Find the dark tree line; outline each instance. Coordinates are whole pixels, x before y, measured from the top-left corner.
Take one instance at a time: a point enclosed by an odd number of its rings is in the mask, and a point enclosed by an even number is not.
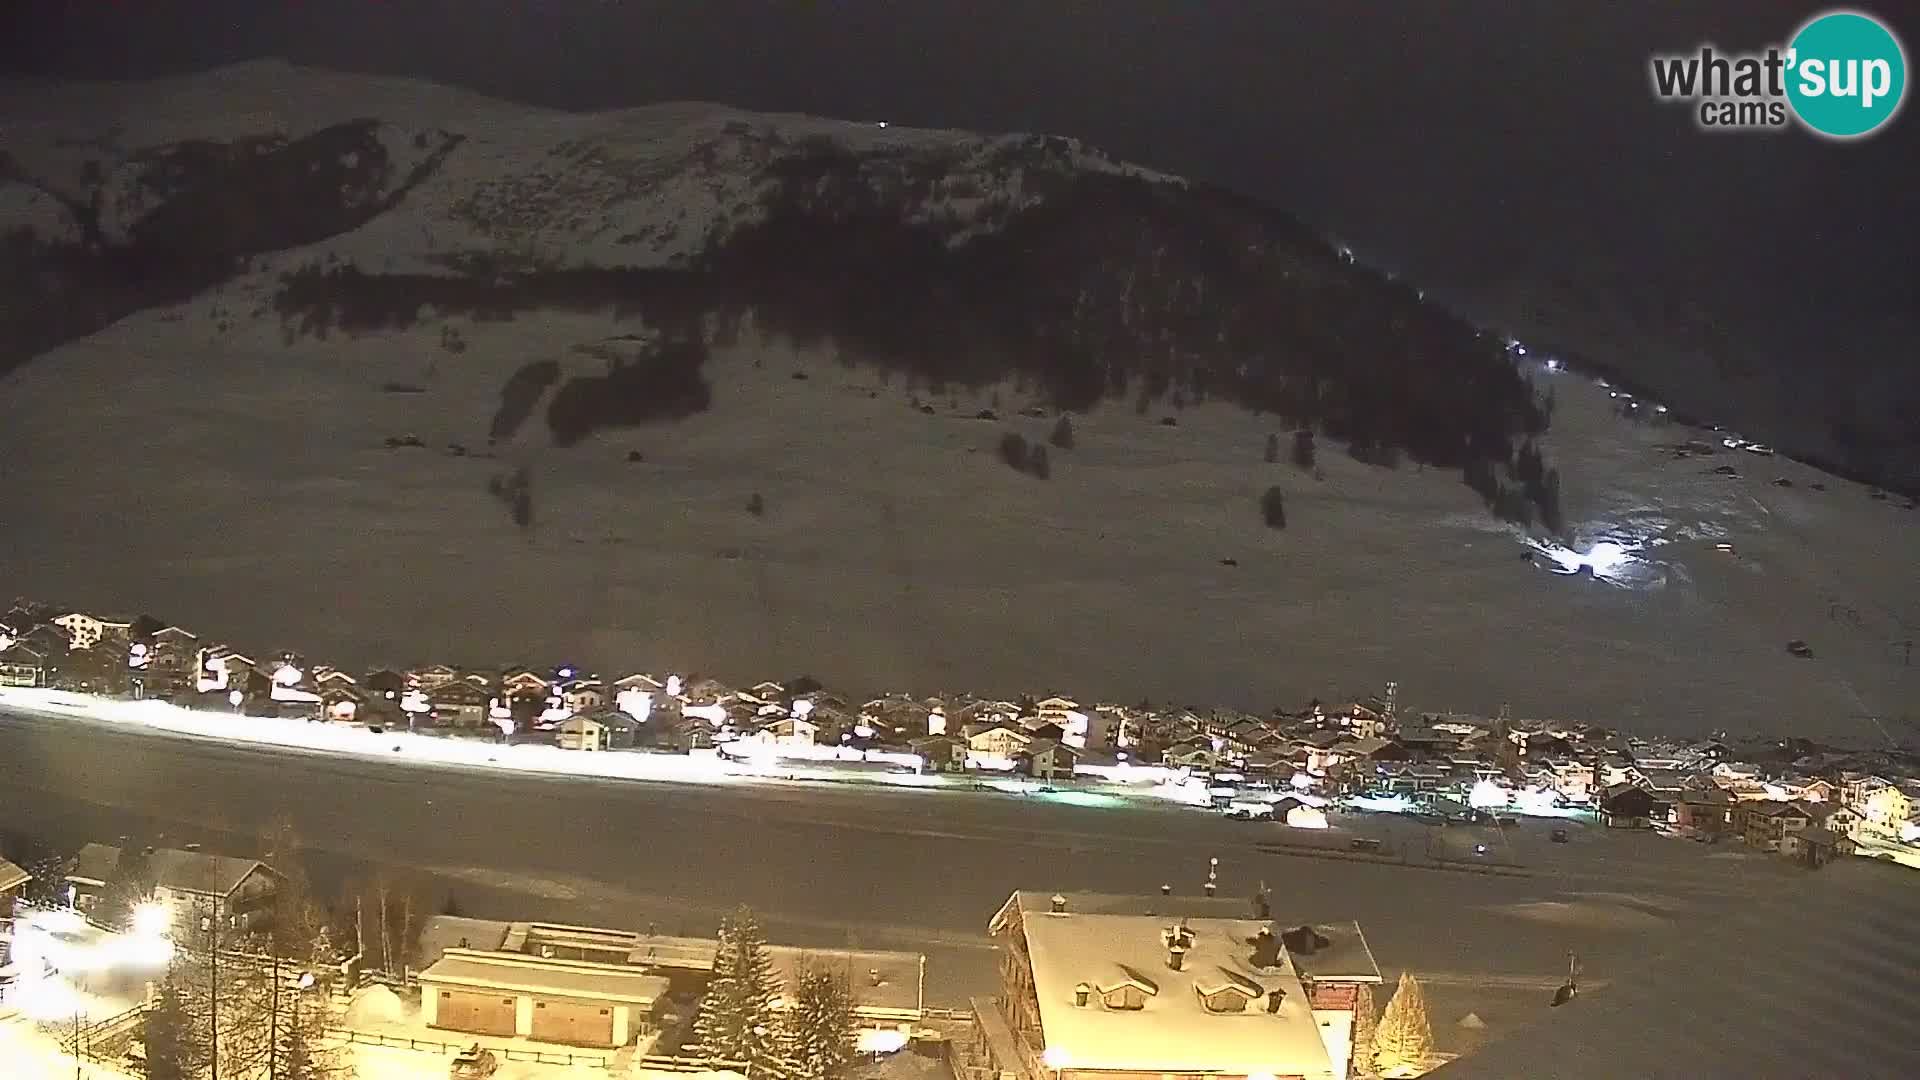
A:
[[[801,347],[833,346],[845,361],[902,371],[940,385],[983,386],[1002,379],[1030,379],[1062,409],[1084,410],[1107,398],[1131,397],[1140,409],[1220,399],[1277,415],[1290,429],[1313,429],[1348,443],[1363,462],[1391,465],[1403,456],[1436,467],[1510,461],[1510,447],[1545,428],[1545,413],[1499,339],[1422,300],[1413,288],[1348,261],[1287,215],[1205,186],[1172,187],[1130,177],[1028,170],[1044,201],[1036,207],[987,211],[1000,227],[954,240],[961,221],[911,221],[904,211],[942,182],[954,164],[937,153],[856,154],[824,141],[795,147],[769,165],[762,213],[682,268],[602,269],[479,268],[468,276],[369,276],[355,271],[310,271],[288,279],[276,303],[290,325],[410,326],[424,308],[485,320],[543,307],[641,317],[676,341],[718,339],[746,320]],[[557,393],[548,418],[563,443],[601,424],[645,422],[706,407],[692,344],[677,367],[626,375],[633,388],[574,380]]]

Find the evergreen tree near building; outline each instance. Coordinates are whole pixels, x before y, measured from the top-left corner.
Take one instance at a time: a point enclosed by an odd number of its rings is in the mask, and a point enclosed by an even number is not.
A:
[[[780,1027],[771,1006],[779,991],[763,934],[752,911],[744,906],[722,919],[711,978],[701,1000],[694,1027],[694,1051],[700,1056],[752,1065],[762,1077],[783,1064],[779,1044]]]
[[[1377,1005],[1370,986],[1362,984],[1357,986],[1357,995],[1351,1044],[1351,1075],[1360,1078],[1376,1076],[1374,1060],[1378,1019]]]
[[[855,1058],[853,1000],[850,982],[844,971],[836,971],[805,961],[797,971],[792,1006],[785,1015],[786,1050],[792,1061],[794,1076],[801,1080],[838,1080],[845,1075]]]
[[[1280,442],[1278,433],[1269,433],[1266,439],[1263,457],[1264,463],[1273,464],[1279,462],[1280,448]]]
[[[1374,1038],[1374,1063],[1383,1076],[1399,1071],[1423,1068],[1434,1050],[1434,1038],[1423,991],[1411,973],[1403,972],[1395,993],[1380,1019]]]
[[[191,1027],[192,1023],[180,990],[170,975],[161,987],[153,1006],[142,1022],[141,1040],[145,1048],[147,1080],[191,1080],[198,1071]]]

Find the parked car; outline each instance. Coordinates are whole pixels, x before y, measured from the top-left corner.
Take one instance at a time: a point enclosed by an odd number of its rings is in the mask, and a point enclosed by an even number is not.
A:
[[[1556,828],[1551,831],[1550,838],[1553,843],[1567,843],[1570,841],[1568,830],[1564,828]]]
[[[498,1071],[498,1062],[494,1054],[476,1043],[459,1053],[452,1061],[449,1071],[449,1080],[486,1080]]]
[[[1787,642],[1787,651],[1794,656],[1801,658],[1812,658],[1814,653],[1810,646],[1804,641],[1799,639],[1795,639]]]

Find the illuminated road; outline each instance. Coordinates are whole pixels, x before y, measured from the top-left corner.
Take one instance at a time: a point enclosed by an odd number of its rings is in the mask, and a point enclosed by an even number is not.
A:
[[[313,849],[312,873],[328,886],[374,867],[419,872],[457,897],[463,913],[705,933],[725,907],[745,901],[761,913],[777,941],[920,949],[933,955],[932,994],[951,997],[984,989],[993,976],[983,923],[1015,887],[1152,893],[1165,881],[1187,896],[1198,894],[1210,855],[1221,859],[1220,897],[1240,899],[1264,879],[1282,920],[1360,919],[1383,966],[1541,978],[1564,968],[1566,948],[1578,946],[1592,975],[1655,944],[1674,921],[1652,915],[1620,926],[1560,915],[1566,903],[1631,893],[1635,909],[1684,915],[1789,879],[1790,871],[1768,861],[1709,859],[1691,843],[1582,831],[1571,846],[1545,843],[1545,825],[1522,831],[1514,846],[1535,876],[1502,877],[1269,854],[1252,847],[1282,826],[1236,823],[1175,806],[1076,806],[1001,794],[758,783],[711,786],[523,775],[269,750],[89,722],[0,711],[0,828],[32,832],[66,846],[132,834],[244,853],[257,827],[278,813],[290,813]]]

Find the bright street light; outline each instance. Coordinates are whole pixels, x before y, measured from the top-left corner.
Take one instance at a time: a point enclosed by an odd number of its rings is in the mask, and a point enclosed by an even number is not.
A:
[[[155,900],[137,905],[132,914],[132,924],[135,933],[141,937],[154,938],[165,937],[172,923],[170,908],[165,904]]]

